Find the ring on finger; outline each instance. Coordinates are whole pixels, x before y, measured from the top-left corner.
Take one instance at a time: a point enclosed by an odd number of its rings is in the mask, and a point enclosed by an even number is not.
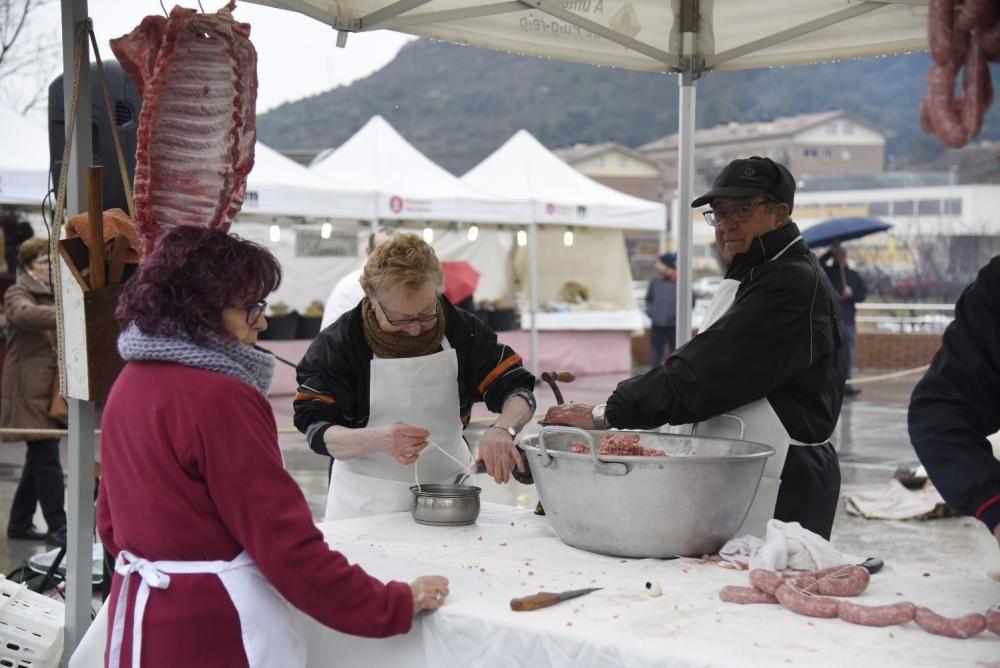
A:
[[[441,592],[439,591],[441,590],[435,590],[434,597],[437,602],[441,601],[443,597]]]

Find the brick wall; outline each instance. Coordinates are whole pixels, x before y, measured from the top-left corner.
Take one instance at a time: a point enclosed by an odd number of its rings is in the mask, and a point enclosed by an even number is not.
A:
[[[856,348],[854,365],[855,369],[904,369],[913,368],[928,364],[941,346],[942,334],[864,332],[858,332],[856,340]]]
[[[941,344],[941,334],[859,332],[857,336],[854,369],[898,370],[913,368],[929,364]],[[650,359],[648,331],[639,336],[632,336],[633,363],[638,366],[648,365]]]

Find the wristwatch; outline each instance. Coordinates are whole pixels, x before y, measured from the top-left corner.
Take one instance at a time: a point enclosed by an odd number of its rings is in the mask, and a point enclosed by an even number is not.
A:
[[[493,423],[487,428],[495,428],[500,429],[504,431],[514,440],[516,440],[517,432],[512,426],[499,423]]]
[[[593,428],[596,430],[603,430],[608,428],[608,424],[605,418],[606,404],[601,404],[594,407],[592,411]]]

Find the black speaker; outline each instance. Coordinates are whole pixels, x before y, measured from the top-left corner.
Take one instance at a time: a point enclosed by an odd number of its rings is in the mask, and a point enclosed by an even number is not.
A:
[[[92,124],[91,128],[93,155],[91,164],[104,166],[104,182],[103,203],[104,209],[119,208],[128,212],[127,202],[115,152],[114,142],[111,134],[112,122],[121,139],[125,161],[130,180],[134,178],[137,128],[143,100],[117,61],[104,61],[103,65],[113,109],[107,109],[105,104],[96,64],[91,62],[90,75]],[[61,74],[49,87],[48,118],[50,161],[53,184],[57,189],[64,147],[66,126],[63,90],[63,78]]]

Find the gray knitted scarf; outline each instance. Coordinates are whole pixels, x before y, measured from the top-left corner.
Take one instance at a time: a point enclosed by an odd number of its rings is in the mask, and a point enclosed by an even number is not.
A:
[[[118,350],[123,360],[169,362],[216,372],[244,381],[265,395],[271,383],[276,361],[272,355],[259,351],[248,345],[213,334],[205,344],[197,344],[181,332],[171,336],[146,335],[132,322],[118,338]]]

